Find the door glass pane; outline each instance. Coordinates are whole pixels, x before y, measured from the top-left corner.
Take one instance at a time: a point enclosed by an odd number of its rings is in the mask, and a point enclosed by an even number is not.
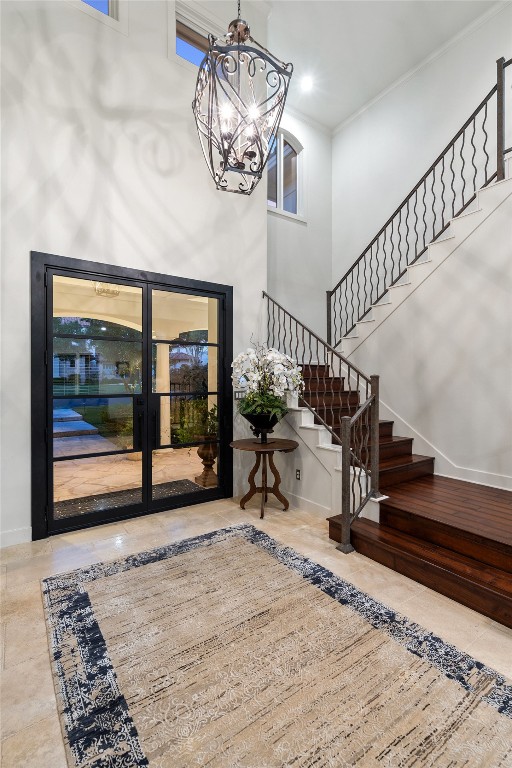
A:
[[[131,452],[118,455],[68,459],[53,462],[54,518],[59,519],[94,513],[142,503],[142,454],[134,451],[133,394],[142,391],[142,289],[138,287],[64,276],[53,276],[53,283],[53,418],[52,425],[54,458],[123,450]],[[119,393],[126,397],[108,397]]]
[[[133,448],[133,398],[64,398],[53,400],[53,453],[54,457],[106,452]]]
[[[285,139],[283,142],[283,207],[285,211],[297,214],[297,153]]]
[[[130,453],[123,455],[105,456],[54,462],[54,518],[59,519],[106,510],[118,507],[142,503],[142,462],[140,453]]]
[[[211,395],[207,397],[182,395],[184,396],[163,396],[159,398],[160,408],[160,446],[196,443],[207,441],[216,440],[218,435],[218,420],[217,395]]]
[[[109,338],[129,340],[141,340],[143,334],[138,330],[112,321],[75,317],[62,317],[53,317],[53,331],[54,335],[71,335],[80,337]]]
[[[153,452],[152,464],[153,478],[152,498],[156,500],[204,490],[208,488],[214,488],[218,486],[218,444],[214,442],[197,446],[159,449]]]
[[[138,340],[142,338],[142,289],[138,287],[56,275],[53,278],[53,302],[54,334],[60,333],[91,337],[113,336],[118,338]]]
[[[277,207],[277,143],[274,138],[267,165],[267,205],[274,208]]]
[[[152,290],[152,337],[154,341],[161,339],[178,343],[218,343],[218,299],[164,291]]]
[[[170,392],[209,392],[216,391],[218,387],[217,376],[217,366],[218,348],[201,345],[181,345],[161,343],[153,344],[152,358],[153,392],[165,393]]]
[[[87,394],[130,394],[142,392],[142,342],[99,340],[88,338],[61,338],[57,336],[53,340],[53,392],[55,396]]]

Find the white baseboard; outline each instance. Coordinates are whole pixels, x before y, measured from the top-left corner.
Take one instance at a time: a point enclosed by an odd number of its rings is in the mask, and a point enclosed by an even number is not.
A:
[[[333,514],[331,508],[319,504],[315,502],[295,494],[286,489],[281,489],[282,492],[290,502],[290,506],[319,516],[324,520]]]
[[[0,548],[12,546],[18,544],[30,542],[32,541],[32,531],[31,527],[25,527],[1,532],[0,535]]]

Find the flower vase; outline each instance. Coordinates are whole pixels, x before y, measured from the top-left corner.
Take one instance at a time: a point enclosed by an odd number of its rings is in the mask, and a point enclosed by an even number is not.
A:
[[[268,433],[273,432],[273,428],[280,420],[278,416],[274,414],[266,414],[243,414],[244,418],[251,424],[251,429],[256,439],[260,436],[260,441],[263,445],[268,442],[267,437]]]

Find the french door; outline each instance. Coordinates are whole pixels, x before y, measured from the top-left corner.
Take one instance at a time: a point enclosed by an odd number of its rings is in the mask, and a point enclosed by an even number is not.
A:
[[[32,420],[33,538],[41,538],[49,534],[232,495],[232,467],[229,446],[232,435],[232,403],[230,371],[232,352],[232,287],[129,270],[38,253],[32,253]]]

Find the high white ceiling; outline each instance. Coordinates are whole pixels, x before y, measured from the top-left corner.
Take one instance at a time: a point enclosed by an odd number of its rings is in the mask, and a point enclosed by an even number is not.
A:
[[[269,50],[284,62],[294,62],[294,72],[288,98],[288,105],[332,129],[341,123],[458,34],[479,17],[493,8],[494,2],[475,0],[274,0],[271,5],[268,41]],[[300,82],[303,75],[312,75],[314,87],[310,93],[302,93]]]

